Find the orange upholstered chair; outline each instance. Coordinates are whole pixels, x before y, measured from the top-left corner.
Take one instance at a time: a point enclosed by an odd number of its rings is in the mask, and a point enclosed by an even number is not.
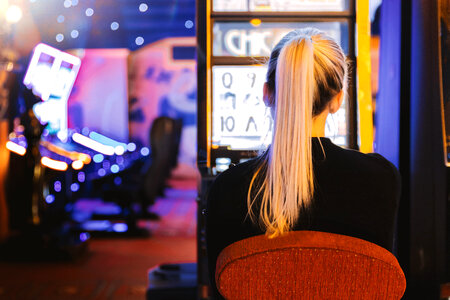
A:
[[[381,247],[370,242],[347,236],[329,233],[309,231],[294,231],[277,238],[269,239],[263,235],[253,237],[236,242],[224,249],[220,254],[217,261],[215,277],[218,290],[227,299],[401,299],[406,287],[406,280],[402,270],[393,254]]]

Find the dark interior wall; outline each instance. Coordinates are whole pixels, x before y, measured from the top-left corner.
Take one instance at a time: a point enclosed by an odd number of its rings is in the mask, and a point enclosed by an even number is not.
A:
[[[410,1],[392,0],[383,2],[381,18],[380,93],[377,105],[377,152],[384,155],[399,167],[402,177],[402,197],[399,209],[397,240],[397,256],[407,278],[407,288],[405,299],[439,299],[439,284],[446,280],[445,276],[448,252],[446,247],[447,217],[447,178],[444,158],[439,77],[439,61],[438,0],[416,0]]]
[[[438,297],[439,289],[439,283],[444,280],[446,253],[445,245],[446,231],[446,200],[447,196],[446,179],[446,170],[444,158],[439,77],[439,37],[438,0],[413,0],[411,7],[411,87],[410,154],[410,214],[411,218],[410,239],[411,252],[410,257],[410,284],[420,293],[424,296],[431,295]]]

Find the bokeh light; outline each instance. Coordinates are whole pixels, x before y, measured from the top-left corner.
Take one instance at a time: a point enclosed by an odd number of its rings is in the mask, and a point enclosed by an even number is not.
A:
[[[116,30],[119,28],[119,23],[117,22],[112,22],[110,26],[111,30],[115,31]]]
[[[140,36],[136,38],[135,41],[136,45],[140,46],[143,45],[144,41],[144,38]]]
[[[22,11],[19,6],[15,5],[10,5],[7,10],[6,13],[6,21],[10,23],[16,23],[22,19],[22,15],[23,15]]]
[[[193,21],[192,20],[188,20],[185,22],[185,26],[187,29],[191,29],[194,25]]]
[[[72,30],[71,33],[71,37],[75,39],[76,38],[79,36],[79,32],[76,30]]]
[[[90,17],[91,16],[94,14],[94,10],[91,8],[87,8],[85,12],[86,16]]]
[[[58,42],[62,42],[64,39],[64,35],[60,33],[56,35],[56,41]]]
[[[148,5],[144,3],[141,3],[139,6],[140,13],[141,12],[146,12],[148,9]]]

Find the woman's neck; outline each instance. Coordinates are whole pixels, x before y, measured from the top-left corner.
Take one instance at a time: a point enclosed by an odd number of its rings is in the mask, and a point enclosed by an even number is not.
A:
[[[325,130],[326,120],[329,113],[327,108],[320,114],[313,118],[312,131],[312,137],[324,137],[325,135]]]

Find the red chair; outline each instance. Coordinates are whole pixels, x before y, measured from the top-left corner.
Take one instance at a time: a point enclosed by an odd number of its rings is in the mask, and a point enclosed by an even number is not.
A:
[[[263,235],[253,237],[236,242],[224,249],[220,254],[217,261],[215,277],[218,290],[227,299],[401,299],[406,287],[406,278],[394,255],[387,250],[370,242],[356,238],[337,234],[309,231],[294,231],[277,238],[269,239]]]

